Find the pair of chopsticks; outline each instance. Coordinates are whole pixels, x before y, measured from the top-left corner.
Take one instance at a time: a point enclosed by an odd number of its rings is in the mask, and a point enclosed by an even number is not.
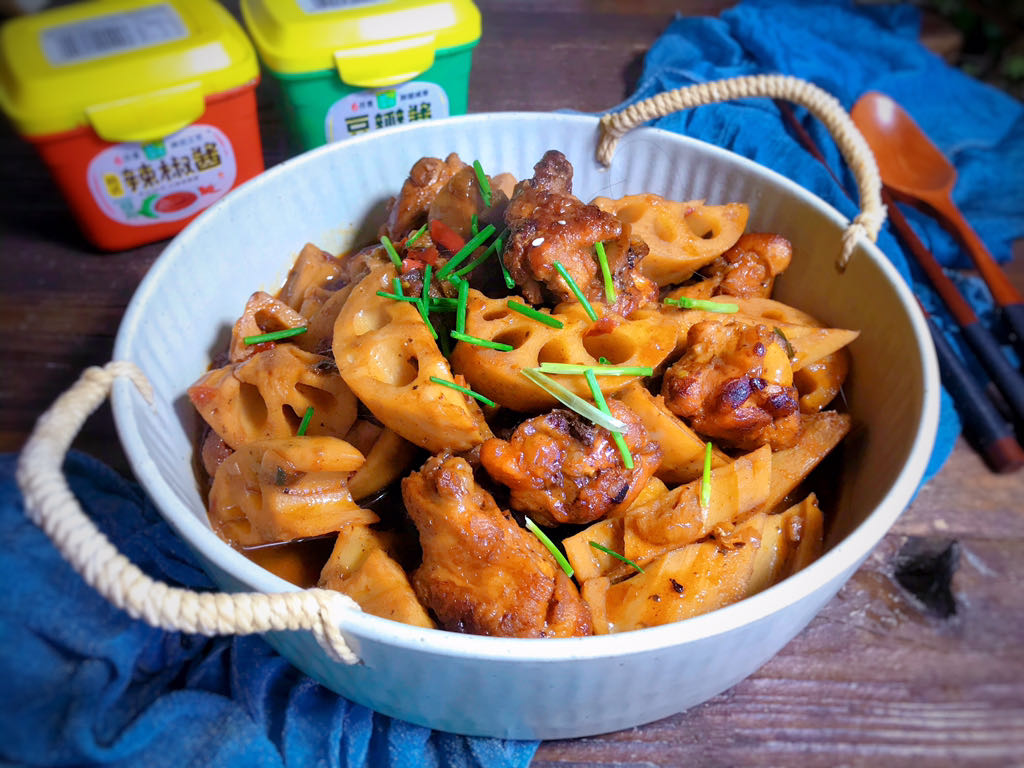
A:
[[[910,226],[887,189],[883,189],[882,197],[895,230],[924,272],[958,324],[962,334],[986,369],[1012,414],[1017,426],[1024,429],[1024,379],[1003,354],[997,342],[980,322],[976,314],[924,244]],[[961,417],[965,432],[993,470],[1002,473],[1012,472],[1024,466],[1024,451],[1015,436],[1014,427],[1003,415],[961,360],[933,319],[921,305],[927,320],[939,362],[943,382],[953,398]],[[810,136],[787,103],[776,100],[776,106],[802,145],[829,171],[841,189],[845,189]]]

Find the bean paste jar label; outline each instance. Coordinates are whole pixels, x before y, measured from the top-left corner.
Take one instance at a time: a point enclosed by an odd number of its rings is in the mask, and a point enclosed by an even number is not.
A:
[[[223,197],[232,187],[236,178],[236,161],[231,143],[222,131],[211,125],[193,124],[160,141],[145,143],[122,143],[108,147],[94,157],[87,170],[87,181],[91,194],[104,214],[116,222],[133,226],[145,226],[160,222],[176,221],[192,216]]]
[[[369,132],[419,121],[448,117],[450,113],[448,95],[439,84],[425,81],[411,81],[394,87],[362,91],[349,94],[334,103],[327,112],[325,126],[327,142],[339,141]]]

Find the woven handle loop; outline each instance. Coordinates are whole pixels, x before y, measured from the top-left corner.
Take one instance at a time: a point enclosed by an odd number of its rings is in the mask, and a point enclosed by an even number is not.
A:
[[[110,603],[153,626],[167,630],[210,635],[249,634],[280,630],[309,630],[332,659],[349,664],[360,663],[339,630],[339,617],[345,608],[359,610],[358,604],[339,592],[321,588],[279,593],[201,593],[154,581],[124,557],[84,513],[63,476],[62,466],[69,447],[88,416],[106,399],[117,376],[129,377],[147,401],[152,404],[152,388],[142,372],[131,362],[112,362],[103,367],[92,367],[41,416],[20,455],[17,470],[17,481],[23,496],[27,515],[47,534],[66,561]]]
[[[687,108],[744,98],[761,97],[786,100],[803,106],[818,118],[829,130],[856,179],[862,210],[848,226],[843,235],[841,252],[836,265],[841,270],[845,269],[859,236],[865,236],[874,243],[887,216],[881,197],[882,183],[873,154],[852,120],[835,97],[815,85],[795,77],[779,75],[754,75],[726,79],[683,87],[659,94],[631,105],[618,112],[605,114],[600,121],[600,136],[596,153],[597,160],[606,167],[610,165],[619,139],[632,129],[649,121]]]

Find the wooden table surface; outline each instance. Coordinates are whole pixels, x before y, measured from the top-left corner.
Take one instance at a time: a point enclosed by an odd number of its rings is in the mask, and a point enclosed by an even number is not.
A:
[[[542,743],[535,766],[629,765],[800,766],[879,765],[1024,765],[1024,475],[992,475],[962,439],[944,469],[926,486],[868,561],[804,632],[752,677],[693,710],[645,726],[600,737]],[[0,451],[18,450],[37,417],[86,367],[109,361],[119,320],[138,282],[165,245],[161,242],[117,255],[98,252],[83,241],[42,165],[6,124],[0,130],[0,153],[4,182],[0,187],[0,371]],[[484,36],[475,54],[470,93],[470,111],[575,109],[597,111],[609,108],[629,94],[645,52],[678,9],[692,15],[715,14],[730,2],[479,0],[484,16]],[[895,574],[900,554],[907,546],[954,553],[951,584],[954,612],[944,618],[898,584]],[[106,407],[88,423],[75,446],[128,472]],[[284,135],[268,90],[260,87],[261,127],[268,166],[288,156]],[[924,39],[937,50],[949,50],[956,38],[930,26]],[[1024,288],[1024,260],[1019,253],[1009,268],[1017,285]],[[643,695],[643,691],[623,691],[623,699]]]

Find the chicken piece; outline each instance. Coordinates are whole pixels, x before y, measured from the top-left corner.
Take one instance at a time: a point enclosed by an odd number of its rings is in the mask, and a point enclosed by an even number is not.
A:
[[[665,373],[662,394],[669,409],[690,423],[694,430],[739,450],[749,451],[767,443],[776,451],[792,446],[799,436],[801,427],[797,390],[792,384],[792,370],[780,337],[768,326],[726,321],[702,321],[689,330],[687,352]]]
[[[474,167],[466,166],[454,174],[448,182],[441,189],[430,205],[428,213],[428,220],[440,220],[465,240],[472,238],[472,218],[476,214],[480,228],[492,223],[500,233],[505,209],[508,203],[508,196],[498,187],[492,184],[490,206],[486,205],[483,199]]]
[[[764,233],[743,234],[736,243],[702,271],[711,280],[717,282],[713,295],[723,294],[744,298],[768,298],[771,294],[775,277],[788,267],[792,258],[792,245],[787,239],[779,235]]]
[[[441,626],[450,631],[506,637],[562,637],[592,634],[590,613],[574,585],[540,541],[518,525],[509,513],[499,508],[491,495],[476,484],[469,464],[463,459],[444,454],[430,458],[420,471],[411,474],[402,481],[402,496],[409,514],[418,529],[423,553],[422,563],[411,578],[419,600],[433,612]]]
[[[663,455],[661,447],[649,439],[641,421],[626,405],[614,399],[608,403],[611,413],[629,426],[623,436],[632,456],[634,468],[627,470],[622,456],[610,432],[565,409],[557,409],[522,423],[508,441],[497,438],[486,440],[481,447],[480,461],[491,476],[511,489],[510,506],[531,516],[540,524],[550,526],[564,523],[587,524],[615,513],[629,506],[659,466]]]
[[[440,191],[458,171],[466,167],[457,154],[451,152],[445,160],[429,157],[422,158],[414,164],[398,196],[389,202],[386,219],[379,234],[386,235],[393,240],[398,240],[425,222],[431,204]]]
[[[501,258],[526,299],[535,304],[542,303],[546,292],[557,302],[575,300],[575,296],[554,265],[559,261],[590,301],[605,302],[605,288],[595,250],[595,243],[604,242],[618,298],[613,310],[627,318],[638,306],[657,299],[658,286],[640,274],[637,266],[648,250],[642,240],[631,238],[629,226],[620,223],[616,217],[582,201],[572,195],[572,167],[561,152],[549,150],[535,167],[533,178],[519,182],[505,212],[505,222],[511,230]]]

